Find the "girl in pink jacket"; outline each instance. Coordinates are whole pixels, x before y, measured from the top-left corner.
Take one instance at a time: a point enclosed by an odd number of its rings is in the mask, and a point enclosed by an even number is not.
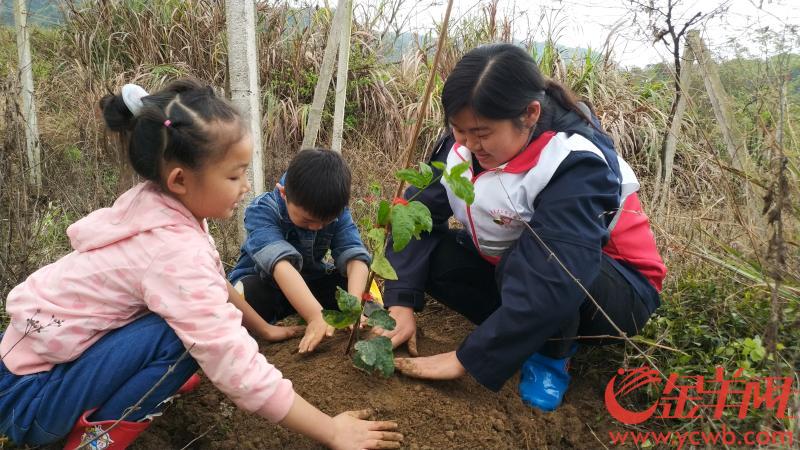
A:
[[[335,448],[397,448],[402,437],[393,422],[369,422],[346,412],[333,418],[321,412],[294,392],[291,382],[266,360],[242,324],[263,338],[275,341],[293,336],[298,330],[266,324],[227,282],[205,218],[230,218],[250,186],[245,173],[253,154],[250,135],[238,113],[209,87],[187,80],[175,82],[152,96],[136,85],[125,85],[120,96],[108,95],[100,101],[108,128],[121,134],[134,169],[145,181],[125,193],[109,208],[97,210],[67,229],[74,251],[37,271],[10,292],[5,305],[11,320],[0,341],[0,431],[18,444],[42,445],[67,437],[68,449],[91,440],[94,448],[124,448],[148,426],[164,400],[178,392],[199,367],[236,405]],[[108,431],[109,426],[124,416],[124,420]],[[132,412],[125,410],[139,403]]]

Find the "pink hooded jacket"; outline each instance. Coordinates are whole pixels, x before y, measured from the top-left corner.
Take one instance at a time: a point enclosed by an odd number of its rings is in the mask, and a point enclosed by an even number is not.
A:
[[[0,343],[0,353],[7,368],[15,374],[22,375],[50,370],[54,365],[74,360],[107,332],[121,327],[152,311],[165,319],[212,382],[241,408],[258,414],[274,422],[282,420],[293,403],[294,393],[291,383],[259,353],[258,345],[242,326],[242,313],[228,301],[228,290],[221,262],[205,222],[201,225],[179,201],[163,193],[155,184],[148,182],[136,186],[122,195],[112,207],[98,210],[70,226],[67,231],[74,251],[55,262],[38,270],[9,293],[6,306],[11,322]],[[42,330],[25,335],[29,319],[38,320]],[[51,322],[53,318],[64,322],[59,325]]]

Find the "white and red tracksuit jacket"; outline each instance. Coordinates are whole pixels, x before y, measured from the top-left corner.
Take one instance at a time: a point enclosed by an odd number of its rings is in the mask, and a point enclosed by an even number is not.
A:
[[[586,287],[598,276],[603,258],[611,260],[636,293],[654,310],[660,302],[659,296],[666,269],[658,253],[648,219],[641,208],[637,193],[639,184],[630,167],[617,155],[609,138],[576,120],[570,133],[543,132],[538,135],[525,150],[507,163],[493,170],[482,170],[466,148],[457,146],[451,134],[440,139],[431,159],[451,166],[469,160],[473,170],[464,173],[475,186],[475,202],[469,207],[449,193],[445,183],[433,185],[415,197],[426,204],[432,213],[434,232],[412,241],[402,253],[387,252],[387,256],[397,272],[399,280],[385,283],[384,301],[387,306],[400,305],[422,309],[431,255],[436,247],[451,216],[455,216],[470,234],[474,245],[484,258],[499,265],[496,273],[502,304],[468,336],[457,351],[458,359],[475,379],[490,389],[497,390],[518,370],[524,360],[558,330],[562,323],[579,309],[586,294],[550,257],[532,234],[524,231],[527,224]],[[409,188],[405,196],[417,194],[417,188]]]

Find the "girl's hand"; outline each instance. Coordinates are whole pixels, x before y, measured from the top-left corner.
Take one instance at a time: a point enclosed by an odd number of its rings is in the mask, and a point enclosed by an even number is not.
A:
[[[326,444],[334,450],[369,449],[391,449],[400,448],[400,444],[403,438],[402,434],[393,431],[398,428],[397,423],[390,421],[365,421],[371,414],[371,410],[363,410],[359,411],[348,411],[333,417],[333,430],[331,441]]]
[[[390,306],[389,311],[390,315],[395,319],[396,323],[395,329],[390,331],[377,327],[373,328],[372,332],[377,335],[382,335],[391,338],[393,348],[396,348],[402,344],[407,343],[410,356],[417,356],[416,327],[416,322],[413,311],[413,308],[401,306]]]
[[[260,336],[264,339],[270,342],[279,342],[294,337],[304,330],[304,326],[279,326],[267,324],[261,331]]]
[[[456,351],[449,352],[427,357],[409,358],[395,358],[395,366],[397,370],[406,375],[411,377],[434,380],[449,380],[461,377],[467,372],[456,356]]]
[[[385,449],[400,448],[400,443],[403,438],[402,434],[395,432],[397,424],[391,421],[372,421],[362,420],[369,417],[373,411],[369,410],[355,411],[350,411],[331,417],[322,412],[295,393],[293,403],[286,416],[278,423],[285,428],[302,434],[335,450],[372,449]]]
[[[309,322],[306,328],[305,334],[299,345],[299,352],[304,353],[313,351],[322,339],[327,336],[328,337],[333,336],[335,329],[327,324],[324,320],[321,315],[319,317],[314,319]]]

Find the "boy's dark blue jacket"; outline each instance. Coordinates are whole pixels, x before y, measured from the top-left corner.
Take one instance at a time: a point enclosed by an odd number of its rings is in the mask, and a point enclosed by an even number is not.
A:
[[[285,201],[277,188],[255,198],[246,209],[244,221],[247,237],[241,248],[239,260],[229,275],[230,282],[234,283],[246,275],[260,274],[263,279],[271,279],[276,262],[286,259],[307,279],[319,278],[337,268],[345,277],[347,263],[353,259],[361,260],[370,265],[370,257],[360,237],[359,232],[352,219],[349,209],[345,208],[338,218],[318,231],[313,231],[300,228],[294,225],[289,218]],[[333,264],[323,261],[329,249],[333,259]],[[279,182],[284,183],[285,174]]]
[[[565,320],[576,314],[586,295],[561,267],[553,261],[531,233],[524,232],[514,245],[504,254],[495,272],[501,296],[502,305],[471,333],[457,350],[457,357],[470,375],[487,388],[497,391],[548,338],[555,335]],[[541,121],[534,138],[547,129],[556,129],[569,133],[579,133],[591,141],[603,152],[608,164],[590,152],[574,152],[563,161],[548,185],[534,200],[535,214],[529,224],[572,273],[588,288],[599,274],[602,257],[609,260],[631,284],[637,293],[655,308],[659,301],[657,292],[644,276],[636,270],[603,254],[602,249],[609,237],[608,225],[612,215],[606,213],[618,209],[620,198],[619,169],[612,143],[606,135],[590,127],[573,113],[567,113],[557,119],[563,122],[556,128],[549,128]],[[420,311],[425,305],[425,285],[429,270],[430,256],[447,228],[452,211],[444,187],[439,183],[435,183],[416,197],[431,209],[434,226],[433,232],[411,242],[401,253],[394,253],[389,244],[386,255],[397,273],[399,281],[386,281],[384,296],[385,306],[403,305]],[[454,142],[452,135],[448,134],[437,142],[432,160],[444,162]],[[405,193],[406,199],[419,191],[411,186]],[[476,172],[482,169],[473,161]]]

